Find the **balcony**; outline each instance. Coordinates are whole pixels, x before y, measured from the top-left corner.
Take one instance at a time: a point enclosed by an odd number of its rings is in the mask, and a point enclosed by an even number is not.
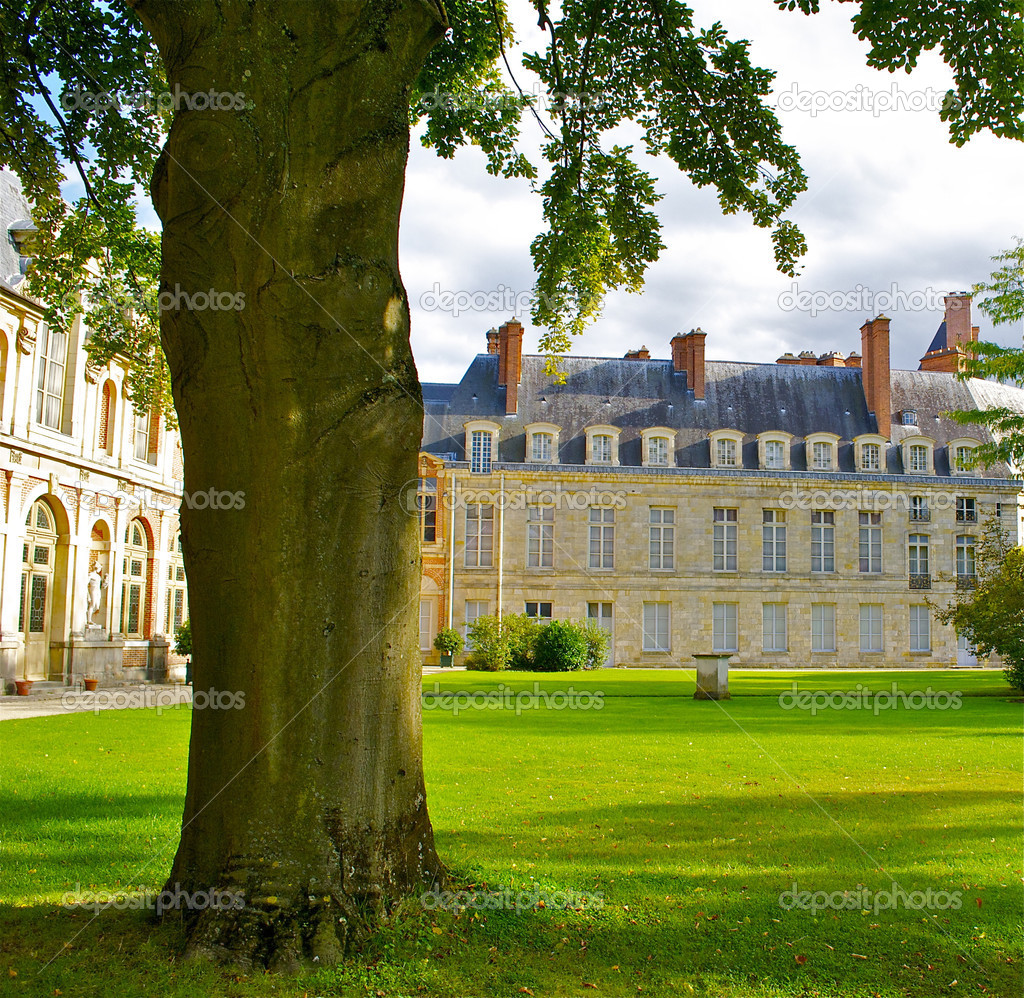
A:
[[[931,518],[929,509],[925,508],[911,508],[909,511],[909,520],[912,522],[930,522]]]
[[[977,576],[973,574],[969,575],[957,575],[956,580],[956,588],[959,590],[969,590],[977,587]]]
[[[928,573],[910,573],[909,578],[909,590],[931,590],[931,575]]]

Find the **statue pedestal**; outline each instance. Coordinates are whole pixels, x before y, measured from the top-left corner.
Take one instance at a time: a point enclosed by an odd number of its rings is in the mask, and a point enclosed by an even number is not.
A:
[[[106,633],[102,625],[90,623],[86,625],[83,635],[82,640],[86,642],[100,642],[106,640]]]
[[[695,699],[710,700],[730,699],[728,688],[728,666],[730,654],[698,654],[693,656],[697,662]]]

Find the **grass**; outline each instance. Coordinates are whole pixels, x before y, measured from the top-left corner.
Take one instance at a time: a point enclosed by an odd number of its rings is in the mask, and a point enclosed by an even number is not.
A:
[[[461,673],[425,677],[424,687],[468,694],[498,689],[601,691],[600,709],[432,709],[424,712],[426,771],[436,840],[458,886],[600,895],[601,908],[443,912],[408,903],[360,961],[297,980],[238,976],[174,961],[181,940],[173,926],[157,926],[139,911],[72,912],[59,907],[62,893],[79,890],[159,891],[173,853],[184,787],[189,710],[105,712],[3,722],[5,817],[0,983],[7,994],[122,997],[158,993],[171,996],[502,995],[901,996],[983,994],[1017,998],[1022,992],[1021,707],[994,671],[822,673],[733,672],[729,703],[693,701],[693,673],[608,671],[567,676]],[[964,692],[956,710],[781,710],[778,698],[795,679],[808,690],[898,689]],[[960,892],[960,907],[941,910],[783,910],[778,898],[794,884],[811,891],[886,890]]]

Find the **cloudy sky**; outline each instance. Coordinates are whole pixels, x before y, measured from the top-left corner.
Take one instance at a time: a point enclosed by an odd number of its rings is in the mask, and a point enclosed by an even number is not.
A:
[[[574,353],[620,357],[628,348],[646,345],[654,357],[669,357],[669,338],[699,325],[707,333],[708,358],[771,362],[784,351],[860,351],[859,326],[881,310],[892,317],[892,365],[915,369],[941,318],[943,293],[967,288],[991,274],[990,257],[1024,234],[1024,145],[981,135],[957,150],[934,107],[948,88],[950,75],[937,56],[928,57],[911,76],[882,74],[865,66],[866,44],[853,37],[846,8],[830,4],[817,16],[778,11],[769,0],[696,0],[698,27],[720,19],[733,36],[751,39],[754,63],[778,70],[775,92],[785,138],[799,149],[811,183],[791,214],[810,246],[797,282],[775,271],[770,236],[741,216],[722,217],[713,191],[697,189],[667,161],[657,164],[666,250],[650,272],[642,295],[614,294]],[[467,310],[457,315],[437,307],[434,289],[527,302],[534,280],[529,245],[541,225],[539,200],[526,183],[489,178],[475,149],[444,162],[413,142],[402,225],[401,265],[412,308],[413,344],[422,381],[458,381],[474,354],[485,350],[485,330],[509,318],[509,310]],[[868,111],[825,111],[814,115],[793,106],[795,95],[865,90],[890,94],[895,85],[904,107],[875,115]],[[1019,344],[1022,330],[993,326],[976,311],[982,337]],[[537,48],[544,41],[528,16],[519,27],[522,42]],[[527,352],[537,351],[538,336],[523,306]],[[538,129],[528,122],[523,141],[536,148]],[[526,0],[510,0],[510,9],[528,11]],[[518,79],[528,89],[528,73]]]

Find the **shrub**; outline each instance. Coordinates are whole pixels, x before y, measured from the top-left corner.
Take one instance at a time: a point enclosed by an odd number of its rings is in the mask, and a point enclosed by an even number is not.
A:
[[[504,616],[502,623],[502,633],[507,643],[508,653],[507,669],[518,671],[529,671],[535,668],[534,661],[536,644],[539,636],[546,629],[534,618],[521,613]]]
[[[505,635],[499,631],[498,619],[494,616],[485,615],[477,618],[468,626],[470,653],[466,663],[468,668],[484,671],[499,671],[507,668],[509,655],[508,641]]]
[[[187,657],[192,655],[192,643],[190,622],[187,618],[178,628],[175,634],[175,643],[174,650],[176,654]]]
[[[611,640],[610,633],[593,621],[588,621],[584,626],[588,652],[585,668],[589,670],[603,667],[607,658]]]
[[[455,629],[448,627],[444,627],[437,634],[433,643],[435,648],[444,655],[454,655],[460,653],[463,647],[463,638]]]
[[[589,645],[586,626],[578,623],[558,621],[553,621],[540,629],[536,639],[533,663],[533,670],[547,672],[576,671],[588,668],[589,652]]]

